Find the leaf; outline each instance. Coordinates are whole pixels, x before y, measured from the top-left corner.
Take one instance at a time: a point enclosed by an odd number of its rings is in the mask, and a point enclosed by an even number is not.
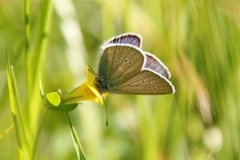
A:
[[[47,108],[51,110],[60,111],[68,112],[74,110],[78,105],[78,103],[64,104],[61,99],[61,95],[57,92],[53,92],[46,94],[44,101]]]

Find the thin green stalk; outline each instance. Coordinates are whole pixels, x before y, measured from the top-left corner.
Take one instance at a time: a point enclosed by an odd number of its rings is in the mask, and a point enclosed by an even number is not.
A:
[[[48,112],[48,110],[46,110],[43,115],[41,120],[40,125],[37,132],[35,139],[34,138],[33,150],[31,159],[33,160],[35,157],[36,151],[35,153],[37,144],[40,134],[42,128]]]
[[[29,75],[30,75],[30,68],[32,67],[28,66],[31,64],[29,63],[31,60],[29,47],[30,33],[30,26],[29,19],[30,9],[29,0],[24,0],[24,18],[25,34],[25,44],[24,49],[25,55],[26,67],[27,71],[26,76],[27,76],[28,94],[29,92],[30,94],[29,89],[31,85],[31,81],[32,82]]]
[[[28,0],[24,0],[24,17],[25,39],[24,51],[25,57],[25,63],[26,75],[27,85],[26,83],[27,91],[27,96],[32,95],[31,88],[33,81],[32,83],[32,78],[31,74],[32,70],[32,55],[30,53],[30,32],[30,1]],[[26,103],[28,107],[27,108],[25,112],[25,115],[30,115],[31,113],[29,107],[30,102],[30,98],[28,98],[27,103]],[[29,129],[31,121],[29,117],[31,116],[25,116],[26,127],[27,125]]]
[[[33,74],[33,79],[32,79],[35,84],[34,87],[37,86],[38,89],[37,81],[36,80],[38,72],[41,69],[42,63],[46,54],[45,51],[46,48],[48,35],[50,30],[52,14],[52,1],[50,0],[46,0],[45,3],[44,5],[43,3],[44,8],[42,9],[43,11],[40,19],[39,34],[38,40],[36,46],[36,50],[35,48],[36,57],[33,59],[36,60],[35,67],[32,74]]]
[[[73,142],[75,147],[76,152],[79,160],[86,160],[86,158],[85,154],[83,150],[80,142],[74,127],[72,124],[72,123],[68,114],[68,112],[66,112],[66,115],[68,120],[71,133]]]

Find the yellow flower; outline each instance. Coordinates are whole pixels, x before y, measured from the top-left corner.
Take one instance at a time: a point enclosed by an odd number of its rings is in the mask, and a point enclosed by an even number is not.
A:
[[[103,105],[103,100],[104,94],[101,95],[97,89],[95,85],[95,75],[89,66],[88,68],[87,66],[87,81],[69,93],[62,95],[61,98],[63,103],[74,103],[85,100],[94,101],[101,105]]]

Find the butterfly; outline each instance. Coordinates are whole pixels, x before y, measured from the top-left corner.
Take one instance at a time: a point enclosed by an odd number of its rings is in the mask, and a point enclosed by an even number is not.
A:
[[[110,39],[104,43],[101,47],[101,56],[97,76],[95,77],[94,84],[96,88],[101,95],[105,93],[124,94],[147,95],[152,95],[171,94],[175,92],[175,88],[169,80],[171,75],[168,69],[157,57],[150,53],[146,52],[141,49],[142,42],[142,38],[139,34],[129,33],[125,33]]]

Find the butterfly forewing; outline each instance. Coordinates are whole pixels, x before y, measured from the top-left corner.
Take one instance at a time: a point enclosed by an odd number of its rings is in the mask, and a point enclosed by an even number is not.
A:
[[[168,94],[176,92],[173,86],[169,80],[162,76],[158,74],[148,70],[143,70],[137,75],[128,81],[118,86],[116,86],[107,91],[110,93],[123,94],[132,94],[151,95]]]
[[[97,84],[100,84],[100,89],[104,91],[110,91],[112,87],[113,88],[119,86],[124,83],[125,83],[137,75],[138,75],[141,70],[144,63],[145,55],[137,48],[132,46],[126,45],[120,45],[114,44],[106,47],[103,52],[100,62],[99,69],[99,75],[100,79],[97,82]]]
[[[129,44],[137,47],[141,47],[142,39],[140,35],[131,33],[127,33],[129,34],[122,34],[118,36],[111,39],[104,44]]]

